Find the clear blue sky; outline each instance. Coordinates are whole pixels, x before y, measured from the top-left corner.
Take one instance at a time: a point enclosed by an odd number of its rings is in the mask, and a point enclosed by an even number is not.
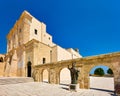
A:
[[[102,68],[103,69],[105,74],[107,74],[107,69],[108,71],[109,67],[101,65],[93,67],[90,71],[90,74],[94,74],[95,69],[100,68]]]
[[[42,22],[46,23],[47,25],[47,32],[53,36],[53,41],[57,44],[65,48],[69,48],[71,47],[75,48],[79,48],[80,52],[81,55],[85,57],[86,56],[96,55],[108,53],[113,52],[120,51],[120,0],[0,0],[0,53],[6,53],[6,36],[11,28],[12,28],[15,22],[19,17],[21,13],[25,10],[29,11],[32,15]]]

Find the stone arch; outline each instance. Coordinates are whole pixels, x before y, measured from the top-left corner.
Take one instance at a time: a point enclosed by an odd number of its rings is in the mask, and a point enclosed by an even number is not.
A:
[[[32,75],[32,65],[31,61],[28,61],[27,66],[27,77],[31,77]]]
[[[113,77],[114,75],[111,75],[111,76],[110,75],[106,75],[107,72],[106,71],[109,69],[109,67],[104,65],[99,65],[99,66],[96,66],[92,68],[91,70],[95,69],[95,68],[105,68],[106,70],[104,70],[106,76],[103,77],[100,76],[100,77],[99,76],[97,77],[96,76],[89,76],[90,77],[90,88],[93,88],[93,89],[103,89],[103,90],[110,90],[113,91],[114,90],[114,77]],[[107,84],[104,84],[105,81],[108,81],[108,82],[106,82]],[[97,81],[97,83],[95,83]],[[112,70],[112,69],[110,68]],[[113,73],[114,74],[114,73]],[[109,76],[109,77],[108,76]]]
[[[66,67],[62,67],[64,68],[60,68],[59,71],[59,83],[62,84],[70,84],[71,83],[70,70]]]
[[[56,70],[58,71],[56,71],[57,75],[58,79],[58,84],[60,84],[60,73],[63,68],[67,68],[65,67],[57,67],[57,69]]]
[[[42,74],[41,72],[42,76],[42,82],[44,82],[48,83],[49,81],[49,70],[47,69],[42,69]]]
[[[112,70],[114,75],[115,70],[112,64],[110,63],[101,63],[99,64],[91,64],[88,69],[89,73],[94,67],[99,66],[106,66]]]
[[[0,56],[0,62],[3,62],[4,61],[2,56],[1,58]]]
[[[99,65],[103,66],[106,66],[110,68],[113,72],[114,73],[115,73],[115,69],[112,64],[113,63],[103,63],[105,62],[101,63],[89,64],[84,65],[84,71],[86,76],[89,76],[89,72],[92,71],[90,70],[96,66],[101,66]]]
[[[84,67],[84,87],[88,89],[90,88],[90,79],[89,74],[93,67],[94,68],[96,66],[106,66],[110,68],[113,72],[114,75],[115,70],[112,64],[113,63],[109,63],[103,62],[101,63],[97,63],[86,65]],[[114,84],[114,79],[113,82]]]

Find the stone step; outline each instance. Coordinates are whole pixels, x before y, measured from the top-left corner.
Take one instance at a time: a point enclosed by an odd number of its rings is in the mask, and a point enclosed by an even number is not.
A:
[[[0,85],[13,84],[21,83],[34,82],[33,78],[29,77],[0,77]]]

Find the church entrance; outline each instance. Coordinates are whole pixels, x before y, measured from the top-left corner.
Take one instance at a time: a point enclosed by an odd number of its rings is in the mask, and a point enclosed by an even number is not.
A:
[[[27,65],[27,77],[31,77],[31,70],[32,72],[31,65],[32,63],[29,61]]]

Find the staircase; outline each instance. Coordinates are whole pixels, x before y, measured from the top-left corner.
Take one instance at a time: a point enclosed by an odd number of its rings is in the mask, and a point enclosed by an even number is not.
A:
[[[27,77],[0,77],[0,85],[13,84],[21,83],[34,82],[33,78]]]

